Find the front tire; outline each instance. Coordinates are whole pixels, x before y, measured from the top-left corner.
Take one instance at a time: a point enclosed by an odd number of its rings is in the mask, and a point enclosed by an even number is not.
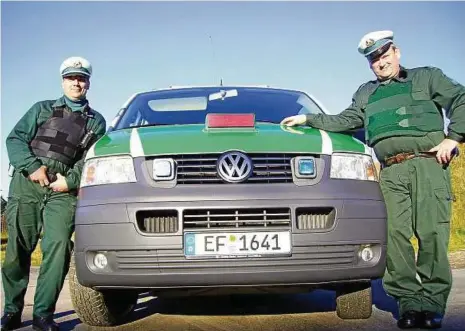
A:
[[[74,255],[71,260],[69,271],[69,286],[72,302],[76,313],[82,322],[91,326],[111,326],[120,324],[127,320],[137,303],[138,295],[136,291],[113,290],[97,291],[81,285],[77,279]]]
[[[337,299],[336,297],[337,316],[343,319],[368,319],[372,313],[372,293],[370,284],[358,284],[356,285],[350,285],[336,291]]]

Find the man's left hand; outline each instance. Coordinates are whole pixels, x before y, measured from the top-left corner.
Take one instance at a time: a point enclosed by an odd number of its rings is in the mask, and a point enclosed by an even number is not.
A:
[[[57,179],[48,186],[55,192],[68,192],[68,186],[65,177],[63,176],[59,173],[57,173]]]
[[[452,158],[452,151],[457,147],[458,143],[457,141],[450,139],[445,138],[440,144],[429,150],[429,152],[437,152],[436,154],[436,158],[438,162],[442,164],[446,164],[449,163]]]

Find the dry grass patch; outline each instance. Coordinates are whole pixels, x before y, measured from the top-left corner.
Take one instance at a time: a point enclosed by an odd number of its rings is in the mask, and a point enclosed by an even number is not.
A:
[[[452,171],[452,188],[455,199],[452,210],[451,233],[450,251],[465,249],[465,147],[463,143],[460,147],[460,156],[453,161],[451,169]]]

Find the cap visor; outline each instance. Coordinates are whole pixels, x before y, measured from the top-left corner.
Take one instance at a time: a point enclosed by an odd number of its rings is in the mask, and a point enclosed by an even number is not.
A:
[[[68,71],[64,71],[66,72],[62,73],[62,77],[72,76],[77,75],[83,76],[90,77],[90,74],[88,72],[81,70],[72,70]]]

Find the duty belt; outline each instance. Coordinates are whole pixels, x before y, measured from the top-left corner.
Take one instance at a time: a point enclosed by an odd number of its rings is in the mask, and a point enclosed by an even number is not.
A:
[[[402,153],[395,155],[394,156],[385,158],[384,162],[380,162],[383,168],[389,166],[393,164],[401,163],[407,160],[417,157],[436,158],[436,156],[437,152],[422,152],[418,153]],[[450,163],[454,157],[458,157],[460,154],[460,150],[456,147],[452,150],[451,154],[451,158]]]
[[[395,155],[394,156],[385,158],[385,159],[382,165],[386,167],[394,164],[401,163],[407,160],[412,159],[416,157],[436,158],[436,152],[423,152],[421,153],[402,153]]]

